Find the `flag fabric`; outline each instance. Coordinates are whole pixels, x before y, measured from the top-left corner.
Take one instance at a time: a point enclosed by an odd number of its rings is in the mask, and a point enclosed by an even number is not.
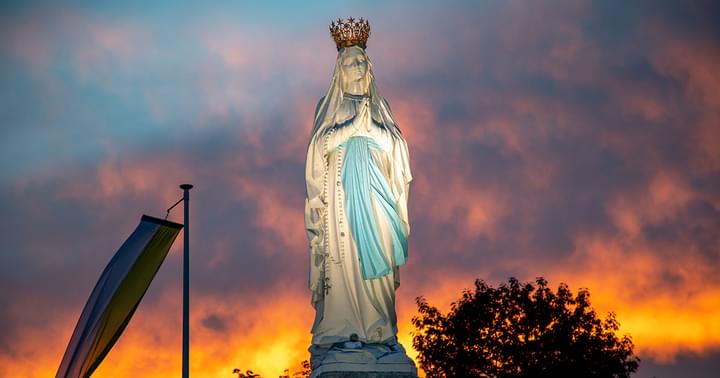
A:
[[[138,226],[112,258],[101,275],[81,314],[56,375],[56,378],[84,378],[90,376],[113,346],[127,325],[183,225],[143,214]]]

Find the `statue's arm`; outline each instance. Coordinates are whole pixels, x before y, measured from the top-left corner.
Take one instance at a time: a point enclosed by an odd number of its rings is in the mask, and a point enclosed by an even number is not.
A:
[[[407,144],[404,138],[399,138],[395,143],[393,163],[393,191],[395,192],[398,208],[399,216],[404,228],[406,236],[409,235],[410,229],[408,210],[408,204],[410,185],[412,178],[409,162],[409,154]]]
[[[310,143],[307,153],[305,177],[306,181],[305,223],[311,248],[314,253],[321,245],[322,223],[321,214],[324,208],[324,199],[322,195],[324,172],[324,167],[322,153],[317,143]]]
[[[393,137],[392,160],[391,168],[392,174],[390,186],[395,197],[399,215],[406,235],[410,235],[410,222],[407,208],[410,195],[410,181],[412,181],[412,173],[410,170],[410,155],[408,149],[407,143],[401,134]],[[390,109],[390,103],[384,98],[381,99],[388,116],[392,118],[392,112]]]
[[[409,153],[407,143],[401,134],[393,143],[392,184],[391,186],[397,202],[398,208],[399,216],[407,236],[409,235],[410,227],[407,207],[408,203],[410,184],[412,180],[412,175],[409,162]],[[389,113],[390,107],[386,99],[382,98]]]
[[[325,205],[325,200],[322,196],[325,165],[324,160],[324,155],[322,149],[322,141],[318,141],[312,140],[308,147],[306,158],[306,166],[305,173],[306,185],[305,218],[305,226],[309,240],[310,258],[309,287],[313,292],[313,303],[317,301],[322,291],[322,278],[321,276],[323,264],[323,239],[324,239],[322,219]]]

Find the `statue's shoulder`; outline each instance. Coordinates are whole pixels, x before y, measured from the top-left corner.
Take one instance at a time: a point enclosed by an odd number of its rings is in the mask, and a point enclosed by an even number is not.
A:
[[[325,98],[325,96],[322,96],[319,100],[316,106],[314,114],[316,115],[317,114],[322,103]]]
[[[391,112],[391,109],[389,103],[385,97],[381,96],[380,97],[381,101],[382,101],[389,111]]]
[[[378,96],[378,100],[379,108],[385,108],[383,109],[376,109],[374,106],[372,114],[373,120],[387,128],[387,130],[395,130],[398,134],[402,134],[400,129],[395,122],[392,115],[392,111],[390,107],[389,103],[386,98],[382,96]]]

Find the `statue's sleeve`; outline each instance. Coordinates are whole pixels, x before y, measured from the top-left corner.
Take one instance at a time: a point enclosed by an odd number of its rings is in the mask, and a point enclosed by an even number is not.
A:
[[[311,142],[308,147],[306,158],[306,168],[305,172],[306,186],[305,219],[305,225],[309,241],[310,253],[310,264],[309,287],[313,292],[313,304],[317,301],[316,297],[322,293],[322,273],[324,259],[323,242],[324,238],[322,220],[325,204],[325,200],[323,197],[323,183],[325,171],[324,153],[323,149],[322,141],[312,137]]]
[[[410,184],[412,180],[412,176],[410,168],[408,147],[405,139],[401,137],[395,138],[393,146],[392,181],[392,190],[396,200],[400,217],[406,236],[409,235],[410,227],[408,213],[408,203]]]

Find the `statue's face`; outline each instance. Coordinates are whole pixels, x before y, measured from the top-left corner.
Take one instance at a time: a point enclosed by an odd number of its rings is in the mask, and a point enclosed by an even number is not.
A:
[[[368,64],[364,54],[360,49],[352,48],[344,54],[344,56],[341,61],[341,66],[346,83],[347,85],[364,79],[368,69]]]

